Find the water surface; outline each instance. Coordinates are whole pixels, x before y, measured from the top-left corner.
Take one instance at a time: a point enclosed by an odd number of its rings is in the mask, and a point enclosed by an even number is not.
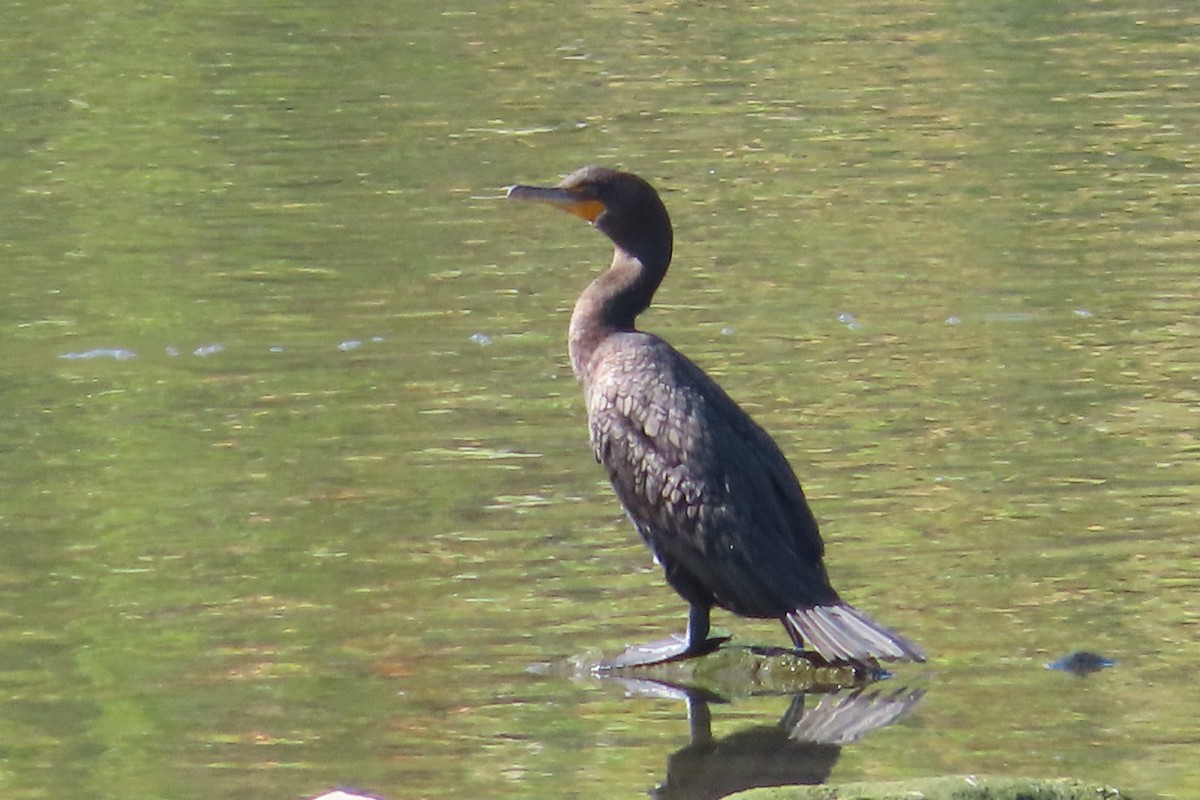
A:
[[[565,321],[575,294],[608,259],[606,242],[573,218],[500,202],[505,183],[550,181],[586,162],[635,168],[660,186],[677,225],[676,263],[645,323],[706,367],[781,441],[826,530],[829,568],[842,594],[924,644],[933,660],[896,677],[929,690],[911,716],[840,751],[830,781],[963,773],[1087,777],[1145,796],[1194,797],[1200,789],[1194,746],[1197,604],[1198,364],[1196,17],[1189,7],[1118,2],[995,5],[882,2],[819,10],[781,1],[738,7],[660,3],[273,6],[68,3],[0,11],[8,57],[0,73],[4,140],[3,442],[0,452],[0,669],[5,797],[303,797],[343,784],[389,797],[635,797],[666,780],[669,758],[690,741],[680,701],[626,696],[618,686],[531,675],[527,666],[657,637],[682,626],[683,611],[628,528],[587,449],[582,405],[565,357]],[[712,708],[717,737],[779,721],[787,698],[760,696]],[[1078,648],[1101,652],[1119,665],[1083,679],[1042,666]],[[776,625],[716,617],[742,640],[783,643]]]

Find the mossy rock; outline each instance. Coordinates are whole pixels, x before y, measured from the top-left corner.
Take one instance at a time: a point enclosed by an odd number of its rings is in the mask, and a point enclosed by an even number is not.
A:
[[[704,656],[645,666],[611,667],[609,659],[598,650],[588,651],[560,661],[531,665],[530,671],[537,674],[567,677],[654,683],[705,690],[727,698],[760,694],[790,694],[798,692],[829,692],[868,684],[875,676],[858,674],[849,667],[818,666],[794,651],[775,647],[724,644]]]
[[[729,796],[738,800],[1102,800],[1129,797],[1113,787],[1086,783],[1070,779],[1044,780],[973,776],[945,776],[894,782],[879,782],[799,787],[795,786],[752,789]]]
[[[850,668],[817,666],[799,654],[779,648],[726,645],[702,657],[653,666],[613,669],[606,672],[608,676],[654,680],[675,684],[703,687],[728,696],[756,693],[790,693],[806,691],[831,691],[863,684],[865,680]]]

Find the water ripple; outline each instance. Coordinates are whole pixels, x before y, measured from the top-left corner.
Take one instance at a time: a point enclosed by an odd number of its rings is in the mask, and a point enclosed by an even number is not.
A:
[[[100,358],[111,358],[117,360],[128,360],[136,357],[136,353],[131,350],[123,348],[96,348],[91,350],[76,352],[72,352],[64,353],[58,357],[69,360],[86,360]]]

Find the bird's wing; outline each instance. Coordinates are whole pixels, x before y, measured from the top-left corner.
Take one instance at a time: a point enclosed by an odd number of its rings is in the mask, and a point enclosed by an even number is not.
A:
[[[598,461],[604,465],[625,510],[666,569],[681,569],[713,595],[717,603],[740,613],[770,617],[804,605],[836,599],[823,570],[820,535],[796,478],[776,444],[704,372],[660,339],[639,333],[619,335],[638,338],[614,343],[597,361],[588,398],[591,438]]]

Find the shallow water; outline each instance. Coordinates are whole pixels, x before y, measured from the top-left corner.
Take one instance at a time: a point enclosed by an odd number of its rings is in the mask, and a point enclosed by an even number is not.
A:
[[[1197,242],[1195,13],[1126,3],[983,6],[879,2],[820,12],[781,2],[745,6],[592,3],[584,10],[523,3],[472,6],[341,4],[337,8],[67,3],[2,11],[4,167],[3,442],[0,458],[0,722],[5,797],[306,797],[340,784],[388,797],[637,796],[667,780],[669,758],[690,741],[680,700],[626,695],[618,684],[530,674],[531,665],[659,637],[683,626],[683,608],[658,577],[592,462],[563,340],[576,293],[608,259],[605,241],[575,219],[500,201],[505,183],[548,182],[586,162],[636,168],[660,187],[677,225],[676,263],[645,323],[710,370],[782,443],[824,525],[831,575],[842,594],[925,645],[933,660],[893,679],[928,692],[911,715],[840,750],[827,780],[887,779],[955,772],[1087,777],[1145,796],[1194,797],[1200,790],[1194,756],[1198,485]],[[786,697],[751,697],[711,708],[715,737],[775,724],[789,707]],[[1081,679],[1042,666],[1080,648],[1116,659],[1118,666]],[[783,644],[777,625],[716,615],[739,640]]]

